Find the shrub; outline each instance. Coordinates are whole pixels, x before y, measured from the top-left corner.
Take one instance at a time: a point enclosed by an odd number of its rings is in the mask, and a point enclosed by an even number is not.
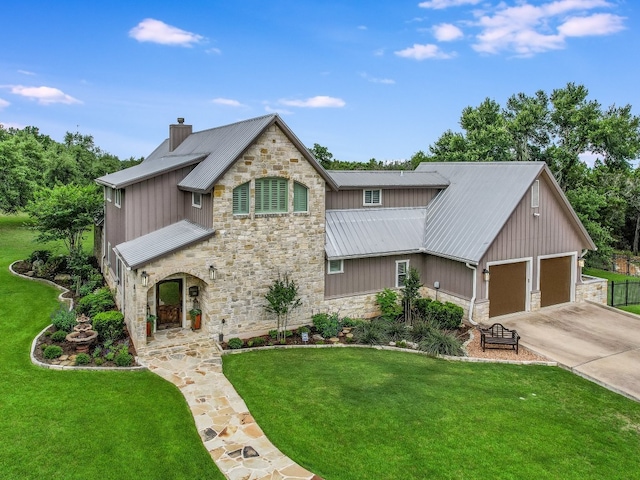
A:
[[[111,351],[106,354],[104,358],[105,358],[106,361],[113,361],[115,356],[115,352]]]
[[[306,326],[302,326],[297,329],[298,336],[299,335],[301,335],[303,333],[310,333],[310,328]]]
[[[98,288],[103,286],[104,280],[100,272],[94,269],[87,279],[79,289],[79,296],[84,297],[94,292]]]
[[[62,355],[63,351],[61,347],[57,345],[50,345],[44,348],[43,354],[44,358],[49,359],[54,359],[59,357]]]
[[[41,277],[53,278],[59,273],[64,272],[67,268],[67,258],[61,254],[57,256],[49,257],[46,261],[41,267],[36,270],[36,274]]]
[[[131,365],[133,360],[133,356],[129,354],[127,350],[120,350],[115,356],[115,362],[117,366],[123,367],[127,367]]]
[[[56,342],[61,342],[66,340],[66,337],[69,333],[63,330],[58,330],[52,334],[51,335],[51,339]]]
[[[387,336],[390,341],[397,341],[405,339],[409,337],[409,332],[407,327],[404,322],[393,321],[391,322],[385,322],[385,332]]]
[[[342,320],[342,326],[350,328],[355,327],[363,322],[361,321],[363,320],[356,319],[352,319],[348,317],[344,317]]]
[[[100,357],[94,359],[94,362],[96,366],[100,366],[104,363],[104,359]]]
[[[102,347],[98,346],[96,346],[93,352],[92,356],[95,358],[97,358],[101,356],[102,351]]]
[[[124,318],[122,313],[118,311],[108,311],[96,314],[92,321],[93,328],[98,334],[99,338],[102,340],[109,340],[114,341],[123,336],[124,332]]]
[[[373,345],[378,345],[387,343],[388,339],[385,333],[385,327],[381,321],[370,321],[372,322],[367,322],[360,325],[354,329],[354,337],[358,343]]]
[[[417,310],[422,317],[432,321],[438,328],[450,330],[458,328],[462,320],[463,314],[463,310],[461,307],[450,302],[443,303],[429,299],[419,299],[416,303]]]
[[[402,306],[398,304],[398,296],[396,292],[387,288],[376,294],[376,302],[380,308],[381,316],[388,319],[395,319],[402,314]]]
[[[337,313],[332,314],[324,313],[319,313],[312,316],[313,325],[324,338],[336,337],[342,328],[342,323]]]
[[[72,331],[73,327],[77,324],[76,319],[76,313],[72,310],[68,310],[64,304],[60,304],[57,310],[56,310],[50,315],[51,321],[54,326],[58,331],[62,330],[68,333]]]
[[[265,343],[265,339],[261,337],[256,337],[247,341],[247,346],[250,347],[259,347],[264,345]]]
[[[275,339],[277,338],[278,334],[278,330],[274,329],[268,332],[270,338]]]
[[[76,308],[77,313],[86,315],[92,318],[98,313],[111,310],[116,306],[111,291],[106,287],[98,289],[82,298],[78,302]]]
[[[47,261],[51,256],[51,251],[47,250],[36,250],[31,253],[27,260],[29,263],[33,263],[37,261],[41,261],[44,265]]]
[[[429,336],[434,329],[435,328],[431,321],[427,320],[421,320],[414,323],[410,331],[410,335],[411,339],[415,342],[420,342],[424,339]]]
[[[234,338],[229,339],[228,344],[229,348],[234,349],[241,349],[244,344],[243,340],[239,339],[241,338],[234,337]]]
[[[464,354],[461,342],[453,335],[433,328],[430,333],[419,343],[419,349],[431,355],[438,355],[463,356]]]
[[[77,365],[85,365],[91,362],[91,357],[86,353],[80,353],[76,356],[75,363]]]
[[[396,347],[401,348],[408,348],[408,345],[406,341],[405,340],[401,340],[397,342],[396,343]]]

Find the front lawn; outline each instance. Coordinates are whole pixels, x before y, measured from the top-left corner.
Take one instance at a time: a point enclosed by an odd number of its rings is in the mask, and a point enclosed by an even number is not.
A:
[[[357,348],[263,351],[223,356],[224,370],[269,438],[287,455],[327,480],[456,478],[474,479],[499,478],[574,479],[597,478],[640,478],[640,405],[561,369],[552,367],[451,362],[413,354]]]
[[[7,267],[15,260],[22,259],[43,246],[32,243],[33,232],[21,226],[27,217],[15,216],[0,216],[0,392],[0,439],[0,477],[10,479],[121,479],[125,478],[146,479],[224,479],[198,437],[193,419],[184,399],[176,387],[149,372],[52,371],[33,366],[29,359],[30,344],[39,331],[49,324],[49,315],[56,307],[57,291],[51,287],[11,275]]]

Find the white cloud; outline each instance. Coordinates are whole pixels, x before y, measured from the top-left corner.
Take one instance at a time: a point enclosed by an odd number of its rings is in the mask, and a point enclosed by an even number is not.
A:
[[[302,100],[296,100],[282,99],[278,102],[287,106],[309,108],[339,108],[345,106],[346,102],[340,98],[325,96],[317,96]]]
[[[233,99],[221,98],[220,97],[212,100],[213,103],[220,105],[235,107],[245,107],[245,105],[238,101]]]
[[[443,9],[451,7],[467,5],[474,5],[478,4],[482,0],[432,0],[419,3],[418,6],[422,8],[433,9]]]
[[[502,2],[494,12],[480,16],[474,25],[481,29],[472,48],[478,52],[494,54],[504,51],[512,51],[524,57],[551,50],[566,48],[566,38],[574,36],[603,35],[614,33],[623,29],[623,18],[612,14],[594,14],[590,16],[573,16],[595,8],[611,8],[612,4],[604,0],[558,0],[537,5],[521,2],[511,7]]]
[[[210,54],[221,55],[222,53],[222,51],[220,49],[216,48],[211,48],[206,50],[205,51],[205,52]]]
[[[452,24],[444,23],[433,27],[433,33],[436,40],[443,42],[456,40],[461,38],[464,36],[462,30]]]
[[[141,42],[149,42],[167,45],[174,45],[190,47],[194,44],[201,42],[206,39],[203,36],[190,32],[181,29],[167,24],[158,20],[149,18],[143,20],[135,27],[129,31],[129,36]]]
[[[456,54],[449,54],[441,51],[437,45],[431,44],[414,44],[413,46],[399,51],[393,52],[398,56],[405,58],[411,58],[416,60],[435,59],[446,59],[453,58]]]
[[[372,83],[386,84],[390,85],[391,84],[396,84],[395,80],[386,78],[378,78],[372,77],[365,72],[364,72],[360,74],[361,77]]]
[[[56,88],[44,86],[36,87],[30,87],[19,85],[10,87],[12,93],[36,100],[40,104],[46,105],[55,103],[72,104],[76,103],[81,104],[82,102]]]
[[[0,99],[0,110],[5,108],[9,106],[10,104],[11,103],[1,98]]]
[[[33,72],[24,70],[18,70],[17,72],[21,74],[30,76],[34,76],[37,75]]]
[[[610,14],[595,14],[587,17],[574,17],[569,19],[558,27],[558,31],[563,35],[567,37],[575,37],[597,35],[606,35],[614,33],[624,29],[623,22],[624,18]]]

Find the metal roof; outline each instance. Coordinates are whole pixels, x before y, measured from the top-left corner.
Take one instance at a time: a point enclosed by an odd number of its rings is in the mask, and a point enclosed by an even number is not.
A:
[[[374,188],[379,187],[404,188],[415,187],[438,188],[443,188],[449,185],[449,181],[438,173],[434,171],[369,171],[365,170],[359,171],[340,171],[332,170],[328,172],[340,189],[357,188],[363,188],[367,187]]]
[[[199,162],[205,156],[201,154],[174,155],[170,154],[165,156],[146,161],[132,167],[99,177],[95,181],[100,184],[115,188],[122,188],[127,186],[175,169]]]
[[[384,208],[370,209],[326,210],[326,236],[325,251],[328,259],[354,258],[418,252],[422,250],[425,225],[426,207],[419,208]]]
[[[130,241],[119,244],[115,247],[116,251],[128,267],[135,269],[148,263],[156,259],[163,257],[180,249],[211,237],[216,231],[212,229],[208,229],[187,220],[183,220],[154,231]]]
[[[450,180],[450,186],[439,193],[427,207],[426,233],[424,246],[427,253],[467,262],[477,264],[493,242],[529,188],[545,167],[545,162],[445,162],[421,164],[417,171],[434,170]]]

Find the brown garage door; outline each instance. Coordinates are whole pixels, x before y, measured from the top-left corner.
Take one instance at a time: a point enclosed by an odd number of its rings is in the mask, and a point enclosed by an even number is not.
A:
[[[520,262],[507,264],[490,266],[489,301],[490,299],[489,312],[489,316],[492,317],[517,312],[524,311],[526,307],[526,262]]]
[[[540,260],[540,277],[541,307],[549,306],[571,301],[571,276],[572,256],[565,256],[545,259]]]

